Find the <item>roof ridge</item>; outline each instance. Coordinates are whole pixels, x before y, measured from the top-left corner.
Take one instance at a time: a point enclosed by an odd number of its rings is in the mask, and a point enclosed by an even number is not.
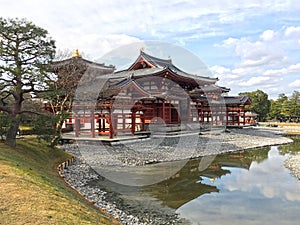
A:
[[[141,55],[144,56],[149,57],[158,61],[160,61],[172,63],[172,60],[170,59],[164,59],[156,57],[146,53],[143,51],[141,51]]]

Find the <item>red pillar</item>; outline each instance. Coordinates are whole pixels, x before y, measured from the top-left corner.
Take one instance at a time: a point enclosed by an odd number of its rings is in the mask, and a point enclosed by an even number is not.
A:
[[[196,112],[197,120],[198,124],[200,120],[199,117],[199,104],[200,103],[196,102]]]
[[[113,139],[114,133],[114,127],[113,129],[114,120],[112,110],[113,109],[109,108],[109,138],[112,139]]]
[[[105,122],[106,124],[105,119],[105,114],[103,114],[102,125],[102,131],[105,132],[106,130],[105,131],[106,127]]]
[[[141,114],[142,130],[143,131],[145,131],[145,114],[144,116],[145,111],[143,111],[143,114]]]
[[[132,119],[131,123],[132,122],[131,132],[133,136],[135,133],[136,118],[135,110],[132,110],[132,117],[131,115]]]
[[[226,125],[228,125],[228,108],[226,108]]]
[[[201,101],[201,105],[200,112],[201,114],[200,115],[202,124],[204,121],[204,116],[203,105]]]
[[[247,124],[246,123],[245,110],[244,105],[243,107],[243,125]]]
[[[207,122],[209,122],[210,112],[211,112],[209,108],[207,106]]]
[[[91,112],[91,122],[90,120],[91,125],[91,129],[92,137],[95,138],[95,115],[93,109]]]

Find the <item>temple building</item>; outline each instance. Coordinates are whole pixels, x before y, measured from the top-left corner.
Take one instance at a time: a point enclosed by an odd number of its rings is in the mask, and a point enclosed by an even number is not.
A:
[[[115,72],[115,67],[96,63],[83,59],[77,52],[72,58],[53,63],[53,72],[57,74],[58,78],[72,68],[78,79],[77,94],[74,99],[72,116],[65,123],[65,129],[75,133],[75,137],[84,134],[94,137],[106,135],[112,138],[120,134],[136,134],[161,129],[167,132],[182,130],[197,130],[212,126],[240,126],[248,123],[245,106],[252,103],[248,96],[227,96],[230,89],[216,85],[218,78],[214,78],[187,73],[174,65],[171,59],[163,59],[152,56],[141,50],[136,60],[125,70]]]

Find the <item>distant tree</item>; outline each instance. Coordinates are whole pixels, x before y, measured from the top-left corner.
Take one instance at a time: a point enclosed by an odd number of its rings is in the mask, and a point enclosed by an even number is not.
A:
[[[269,112],[270,108],[270,102],[268,99],[268,95],[264,92],[260,90],[255,90],[257,91],[239,93],[239,95],[245,95],[251,98],[252,104],[246,107],[251,111],[257,113],[259,118],[259,121],[265,121]]]
[[[296,120],[300,118],[300,94],[298,91],[294,91],[291,97],[282,102],[282,109],[281,111],[282,115],[290,121],[292,121],[292,117],[293,118]]]
[[[281,114],[282,114],[284,118],[288,118],[289,121],[291,118],[291,111],[292,107],[291,103],[288,99],[286,100],[282,103]]]
[[[289,97],[284,94],[279,94],[278,98],[275,100],[271,100],[271,106],[269,114],[269,118],[272,119],[276,119],[292,121],[299,121],[300,117],[300,92],[298,91],[294,91],[292,95]]]
[[[270,110],[268,115],[268,119],[282,120],[281,119],[281,111],[282,105],[280,104],[275,100],[270,100]]]
[[[21,116],[25,113],[36,113],[31,111],[23,109],[24,96],[29,93],[32,96],[45,89],[45,81],[49,79],[48,75],[49,67],[49,62],[53,59],[55,52],[55,43],[48,35],[47,31],[24,19],[8,19],[0,18],[0,84],[1,88],[0,93],[0,110],[10,115],[11,123],[6,135],[6,143],[12,147],[16,147],[16,137],[19,127]],[[11,101],[6,101],[11,98]]]
[[[288,100],[288,98],[284,93],[280,93],[282,94],[279,94],[277,99],[275,100],[270,100],[270,110],[268,116],[269,119],[282,120],[284,116],[282,109],[283,107],[283,103]]]
[[[292,113],[291,112],[292,117],[296,118],[300,118],[300,92],[298,91],[294,91],[290,99],[292,107],[291,111]]]
[[[284,101],[288,100],[288,98],[284,93],[280,93],[282,94],[279,94],[277,100],[276,99],[277,102],[282,104]]]

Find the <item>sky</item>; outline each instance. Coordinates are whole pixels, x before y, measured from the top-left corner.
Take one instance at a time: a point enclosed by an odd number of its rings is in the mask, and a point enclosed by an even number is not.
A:
[[[48,31],[50,35],[56,42],[57,49],[74,51],[78,49],[88,59],[95,60],[121,46],[143,41],[155,41],[169,43],[183,48],[198,57],[211,71],[211,76],[219,78],[218,85],[227,87],[231,89],[230,95],[236,95],[240,92],[262,90],[274,99],[281,93],[291,95],[293,91],[300,91],[300,5],[298,0],[191,0],[187,1],[179,0],[153,0],[149,1],[139,0],[121,1],[123,0],[84,0],[67,1],[63,0],[0,0],[0,16],[6,18],[25,18]]]

